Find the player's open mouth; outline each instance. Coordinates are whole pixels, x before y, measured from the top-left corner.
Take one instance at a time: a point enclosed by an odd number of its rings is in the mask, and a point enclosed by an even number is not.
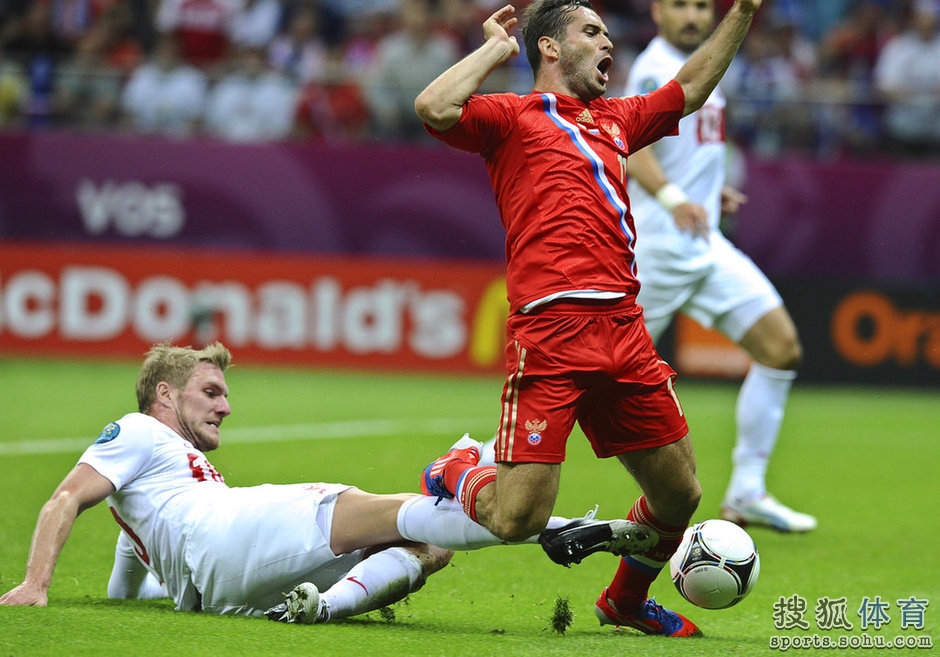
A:
[[[612,58],[608,57],[603,58],[596,67],[599,73],[601,78],[605,84],[608,82],[609,78],[608,72],[612,65]]]

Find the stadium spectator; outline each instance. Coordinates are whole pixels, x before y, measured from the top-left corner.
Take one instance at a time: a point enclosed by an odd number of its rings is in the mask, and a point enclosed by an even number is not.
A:
[[[74,46],[91,28],[96,21],[101,12],[115,0],[40,0],[48,3],[50,8],[52,28],[59,37]]]
[[[72,45],[53,29],[51,5],[47,2],[34,2],[2,28],[1,44],[6,56],[21,67],[28,81],[28,89],[23,110],[28,125],[32,127],[45,127],[52,122],[54,111],[54,90],[57,66],[72,53]]]
[[[292,16],[286,33],[275,38],[270,45],[267,57],[272,68],[285,76],[297,85],[303,85],[313,81],[324,81],[328,60],[328,47],[319,34],[318,14],[311,8],[303,8]]]
[[[208,96],[205,114],[205,129],[209,135],[235,142],[255,142],[283,140],[291,134],[296,98],[295,89],[287,78],[268,68],[263,50],[249,47],[236,54],[233,61],[233,69],[216,82]]]
[[[645,324],[654,341],[658,342],[677,312],[688,315],[704,326],[713,327],[743,347],[753,361],[739,393],[736,409],[737,435],[733,456],[734,467],[721,509],[721,517],[738,523],[770,526],[781,531],[808,531],[816,528],[816,519],[788,508],[766,491],[766,473],[778,436],[789,392],[803,354],[796,328],[777,291],[763,273],[719,231],[722,213],[734,213],[746,199],[739,190],[726,186],[725,171],[724,94],[716,88],[703,107],[680,120],[679,132],[631,154],[626,164],[630,180],[627,189],[637,230],[636,267],[641,285],[637,301],[642,307]],[[713,1],[690,3],[680,0],[654,0],[651,6],[654,21],[659,27],[658,35],[634,63],[624,95],[631,96],[658,88],[670,80],[711,32],[715,18]],[[758,43],[762,49],[770,46],[753,31],[744,45]]]
[[[0,51],[0,127],[18,126],[22,119],[28,92],[28,82],[19,64],[11,60]]]
[[[176,36],[182,59],[189,64],[208,69],[212,69],[220,67],[229,53],[231,25],[242,10],[242,0],[160,0],[159,8],[156,16],[156,27],[161,34]]]
[[[86,35],[113,8],[131,14],[132,28],[115,47],[109,48],[104,69],[116,67],[129,72],[142,55],[154,50],[156,28],[169,14],[220,24],[220,30],[185,32],[195,43],[216,43],[226,54],[204,69],[212,80],[223,74],[231,45],[261,44],[267,47],[296,14],[314,12],[321,47],[314,69],[323,73],[304,94],[309,100],[301,112],[323,104],[316,99],[339,97],[340,106],[356,105],[355,119],[338,126],[339,134],[321,136],[342,141],[386,134],[381,115],[374,120],[375,129],[361,131],[358,98],[370,96],[362,83],[376,58],[378,44],[399,25],[402,0],[361,1],[329,0],[79,0],[56,3],[46,0],[11,0],[0,4],[0,49],[10,40],[16,48],[7,53],[26,74],[33,91],[25,96],[23,111],[31,114],[31,125],[55,124],[70,127],[71,115],[60,111],[55,87],[64,77],[56,71],[60,63],[69,61],[74,48],[85,39],[74,28],[82,25]],[[746,103],[731,103],[729,112],[750,112],[755,118],[735,117],[731,139],[770,155],[780,151],[800,151],[825,157],[870,152],[889,146],[896,154],[912,153],[890,134],[881,105],[889,99],[871,84],[873,60],[915,0],[827,0],[776,0],[755,21],[755,34],[761,29],[769,44],[747,43],[748,51],[773,51],[774,70],[782,60],[798,75],[801,94],[779,101],[779,90],[764,100],[750,95]],[[647,17],[649,0],[619,0],[594,3],[607,23],[618,54],[609,80],[615,85],[625,77],[631,61],[656,30]],[[459,53],[466,53],[479,45],[479,30],[471,20],[499,5],[499,0],[431,0],[436,31],[452,40]],[[521,57],[490,75],[479,91],[506,90],[526,94],[531,88],[531,73]],[[23,31],[30,13],[48,18],[46,28],[59,45],[27,60],[21,56]],[[229,20],[219,19],[222,12],[205,8],[230,5],[234,6]],[[340,61],[345,75],[340,80],[329,71]],[[719,16],[733,0],[715,0]],[[87,116],[74,117],[79,130],[87,121]],[[93,87],[96,83],[80,81],[77,86]],[[937,148],[925,143],[924,150],[935,153]],[[65,68],[66,78],[75,69],[69,64]],[[372,105],[365,110],[371,126]],[[726,85],[734,79],[733,71],[726,76]]]
[[[849,10],[859,0],[827,0],[823,3],[816,0],[776,0],[768,7],[771,16],[783,21],[790,22],[797,26],[799,32],[805,35],[815,43],[846,16]],[[721,5],[727,0],[719,0]]]
[[[347,78],[355,81],[360,84],[372,67],[374,62],[378,45],[386,33],[386,25],[388,17],[378,12],[373,12],[365,15],[350,26],[348,32],[348,37],[340,46],[342,66]]]
[[[322,5],[344,23],[348,25],[372,15],[394,13],[402,0],[322,0]]]
[[[877,109],[874,104],[872,79],[874,67],[882,47],[895,30],[882,4],[873,0],[862,0],[851,7],[847,16],[837,23],[821,38],[819,50],[819,74],[825,84],[817,85],[826,90],[822,99],[827,103],[820,131],[824,138],[830,134],[835,136],[838,148],[859,152],[871,151],[877,142],[880,127]],[[831,151],[836,148],[826,145],[823,151]]]
[[[378,137],[411,139],[424,135],[414,120],[414,98],[441,71],[455,63],[461,55],[456,44],[449,36],[436,31],[434,7],[430,0],[402,0],[399,16],[401,28],[382,39],[377,48],[372,68],[364,81],[364,90],[373,120],[373,127]]]
[[[316,483],[230,487],[204,455],[219,446],[221,423],[231,413],[224,371],[232,361],[229,351],[218,342],[199,350],[165,344],[153,346],[141,367],[136,388],[139,410],[107,425],[45,504],[37,520],[23,582],[0,597],[0,605],[48,605],[48,589],[58,557],[79,514],[105,500],[121,530],[107,593],[113,598],[172,597],[178,609],[267,617],[284,622],[321,623],[380,608],[422,587],[427,576],[449,563],[452,549],[473,549],[500,544],[500,540],[467,518],[455,503],[440,504],[420,494],[372,495],[349,485]],[[553,518],[551,524],[560,528],[617,528],[625,521],[604,522]]]
[[[819,58],[816,45],[801,30],[797,22],[783,16],[770,21],[768,30],[775,43],[777,53],[788,62],[800,82],[805,84],[814,78],[817,72]]]
[[[535,0],[524,12],[523,40],[536,83],[532,94],[476,94],[479,85],[495,68],[520,51],[516,38],[509,33],[517,21],[512,5],[500,9],[484,22],[485,44],[437,77],[416,99],[415,107],[430,133],[449,145],[484,156],[506,234],[507,282],[510,311],[507,327],[506,371],[495,466],[479,466],[480,444],[464,440],[425,469],[421,488],[426,494],[459,499],[468,515],[508,541],[526,536],[543,526],[556,500],[566,442],[577,420],[599,458],[616,456],[644,491],[627,516],[658,531],[657,545],[630,563],[623,561],[612,582],[597,599],[596,612],[601,623],[634,627],[647,634],[690,636],[701,633],[691,621],[647,598],[650,585],[676,549],[701,496],[687,424],[673,389],[674,372],[656,353],[634,298],[639,288],[633,265],[634,229],[626,191],[626,155],[676,131],[680,118],[702,107],[733,58],[760,4],[759,0],[737,0],[711,37],[666,85],[642,97],[605,99],[613,49],[604,23],[585,0]]]
[[[278,33],[283,15],[283,9],[281,0],[247,0],[241,10],[233,18],[230,24],[230,40],[233,45],[240,48],[267,48]]]
[[[94,24],[77,43],[74,55],[59,67],[55,88],[54,101],[56,118],[62,123],[81,130],[100,130],[116,126],[120,111],[121,90],[127,76],[142,62],[142,52],[139,42],[131,33],[132,15],[126,4],[115,3],[106,7]]]
[[[829,77],[836,77],[847,80],[865,80],[870,78],[881,49],[894,30],[882,5],[875,0],[862,0],[851,7],[847,15],[822,36],[820,44],[820,59],[821,73]]]
[[[729,111],[730,122],[735,126],[734,132],[744,144],[765,155],[776,155],[791,143],[790,129],[805,116],[805,107],[800,103],[803,99],[803,85],[794,62],[786,57],[772,31],[765,29],[755,29],[750,33],[739,54],[730,67],[722,83],[722,88],[732,102]],[[654,0],[654,6],[658,6],[658,0]]]
[[[940,28],[940,3],[936,0],[915,0],[908,28],[902,33],[887,42],[881,52],[874,72],[876,88],[886,103],[884,123],[888,139],[897,153],[926,154],[940,150]]]
[[[370,114],[357,79],[348,75],[343,51],[338,48],[330,48],[326,78],[322,81],[311,81],[300,90],[294,122],[293,136],[298,139],[313,140],[326,143],[336,143],[361,141],[367,137],[370,123]]]
[[[160,37],[151,60],[144,63],[131,74],[122,94],[122,108],[126,120],[140,132],[177,137],[189,136],[195,132],[203,115],[208,86],[205,73],[179,60],[175,36],[165,35]]]

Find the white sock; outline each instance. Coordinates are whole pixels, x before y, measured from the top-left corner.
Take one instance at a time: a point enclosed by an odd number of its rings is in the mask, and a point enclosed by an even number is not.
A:
[[[398,601],[423,586],[425,579],[422,565],[418,557],[405,548],[396,547],[384,550],[368,557],[356,565],[338,582],[320,595],[326,606],[326,617],[320,617],[319,622],[346,617],[369,612]]]
[[[778,437],[789,392],[796,375],[796,371],[778,370],[753,362],[740,389],[736,407],[737,434],[736,445],[732,453],[733,471],[725,499],[740,501],[750,501],[762,497],[766,492],[766,471]]]
[[[397,518],[398,532],[407,540],[431,544],[445,549],[456,550],[472,550],[506,543],[493,534],[483,526],[471,520],[465,513],[460,503],[453,499],[443,499],[439,501],[436,497],[422,496],[409,499],[402,505]],[[568,523],[571,519],[553,516],[549,521],[547,528],[555,528]],[[536,535],[518,543],[538,543]]]

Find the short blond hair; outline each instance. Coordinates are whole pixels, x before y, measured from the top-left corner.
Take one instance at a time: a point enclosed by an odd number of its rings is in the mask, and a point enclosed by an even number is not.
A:
[[[183,390],[199,362],[206,362],[216,365],[222,372],[230,365],[232,357],[230,352],[222,343],[217,341],[198,350],[189,346],[181,347],[167,342],[154,345],[147,353],[139,373],[136,386],[136,392],[139,412],[147,413],[155,399],[157,385],[163,380],[177,389]]]

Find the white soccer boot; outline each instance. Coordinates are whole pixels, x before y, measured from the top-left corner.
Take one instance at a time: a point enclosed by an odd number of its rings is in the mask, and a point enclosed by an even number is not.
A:
[[[817,520],[814,516],[796,511],[784,505],[768,492],[764,496],[748,502],[739,502],[726,498],[721,507],[721,518],[735,523],[741,526],[754,525],[766,526],[782,532],[807,532],[813,530],[817,527]]]
[[[296,586],[286,597],[285,602],[278,604],[264,612],[268,619],[279,622],[303,624],[326,623],[329,619],[329,608],[323,600],[316,586],[308,581]]]

